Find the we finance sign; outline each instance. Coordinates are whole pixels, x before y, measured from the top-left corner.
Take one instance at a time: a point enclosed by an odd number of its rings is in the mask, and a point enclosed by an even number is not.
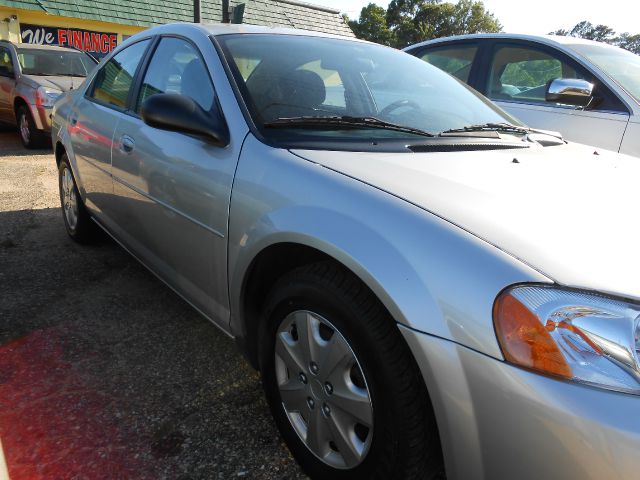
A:
[[[100,57],[105,55],[114,49],[117,45],[117,34],[77,29],[57,27],[21,24],[20,28],[21,38],[23,43],[46,45],[55,45],[65,47],[70,47],[87,52],[95,56]]]

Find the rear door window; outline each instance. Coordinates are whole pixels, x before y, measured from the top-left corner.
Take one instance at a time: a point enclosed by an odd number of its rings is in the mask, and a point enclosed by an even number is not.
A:
[[[131,89],[136,71],[150,42],[148,39],[136,43],[126,48],[117,54],[106,63],[100,70],[96,76],[94,83],[92,93],[88,96],[102,103],[105,103],[122,109],[126,109],[128,96]]]

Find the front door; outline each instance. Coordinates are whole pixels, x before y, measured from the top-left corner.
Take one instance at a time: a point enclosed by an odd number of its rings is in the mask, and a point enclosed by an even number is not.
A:
[[[68,121],[68,131],[73,149],[73,157],[77,163],[76,174],[80,176],[79,184],[83,190],[86,205],[95,215],[109,226],[112,218],[109,209],[113,192],[113,184],[111,176],[111,154],[114,131],[119,120],[124,116],[135,73],[151,40],[143,40],[132,45],[121,51],[100,68],[84,96],[80,96],[73,106]]]
[[[619,150],[629,118],[628,111],[616,96],[582,67],[557,51],[526,44],[498,44],[494,46],[491,65],[488,71],[487,88],[487,96],[512,115],[531,127],[561,132],[567,140],[596,146],[615,151]],[[572,78],[583,79],[596,84],[594,92],[599,102],[587,110],[547,101],[545,97],[547,86],[551,81],[558,78]]]
[[[233,149],[214,146],[204,138],[150,127],[139,117],[140,107],[146,98],[156,93],[175,93],[191,97],[205,110],[219,114],[212,81],[198,49],[187,40],[175,37],[163,37],[158,44],[143,75],[137,98],[132,104],[132,111],[120,120],[114,134],[113,163],[114,188],[118,203],[118,234],[144,262],[203,313],[217,321],[226,321],[227,312],[226,267],[226,233],[231,188],[237,157]]]

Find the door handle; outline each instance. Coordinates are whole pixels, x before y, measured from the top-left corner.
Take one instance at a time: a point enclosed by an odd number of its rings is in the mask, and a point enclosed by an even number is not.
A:
[[[76,125],[78,121],[78,117],[77,115],[72,113],[70,117],[70,122],[72,126],[74,126]]]
[[[125,153],[130,153],[134,150],[135,146],[135,142],[132,138],[127,135],[123,135],[120,140],[121,150]]]

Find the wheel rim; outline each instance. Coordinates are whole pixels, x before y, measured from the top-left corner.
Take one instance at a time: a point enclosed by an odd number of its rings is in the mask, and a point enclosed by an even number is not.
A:
[[[23,112],[20,116],[19,127],[20,132],[22,139],[24,143],[29,143],[30,138],[30,134],[28,121],[27,118],[26,113]]]
[[[277,332],[275,350],[275,371],[283,408],[293,428],[310,451],[323,462],[335,468],[353,468],[362,463],[369,449],[373,433],[373,406],[368,386],[357,358],[346,339],[330,322],[312,311],[294,311],[283,320]]]
[[[68,225],[71,230],[75,230],[77,225],[78,213],[78,205],[75,190],[74,181],[69,168],[65,167],[64,166],[61,178],[61,189],[62,205],[65,217]]]

